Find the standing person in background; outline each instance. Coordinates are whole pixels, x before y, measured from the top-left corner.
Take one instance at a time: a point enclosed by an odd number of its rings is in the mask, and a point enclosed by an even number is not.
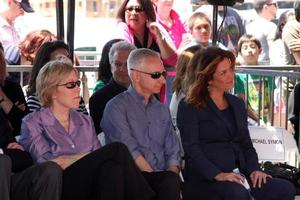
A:
[[[300,31],[299,33],[300,27],[300,1],[298,0],[294,3],[295,19],[287,22],[283,29],[282,35],[282,39],[284,42],[285,51],[286,57],[286,64],[292,65],[296,64],[299,65],[300,63]]]
[[[183,44],[185,44],[180,50],[179,48],[179,52],[183,49],[184,49],[188,46],[196,45],[200,45],[204,47],[212,46],[212,42],[211,37],[212,31],[211,22],[209,18],[205,13],[200,12],[196,12],[192,14],[188,20],[188,25],[190,37],[185,37]],[[218,42],[217,41],[217,46],[221,47],[219,48],[227,49],[222,43]]]
[[[242,74],[237,73],[235,77],[235,85],[234,92],[239,98],[243,99],[245,103],[247,108],[248,120],[248,125],[257,125],[259,118],[258,114],[259,104],[259,87],[256,87],[252,78],[252,75]],[[258,65],[258,58],[261,52],[261,44],[258,39],[251,35],[245,33],[240,39],[238,45],[238,58],[240,59],[239,64],[248,66],[249,65]],[[256,81],[260,81],[257,78]]]
[[[0,14],[0,43],[1,41],[5,51],[8,46],[13,45],[18,46],[20,42],[20,37],[14,26],[14,22],[17,17],[22,16],[24,15],[24,11],[27,12],[34,12],[28,0],[5,0],[7,4],[7,8],[2,12]]]
[[[176,48],[178,49],[181,43],[183,35],[187,32],[186,31],[180,19],[180,17],[173,8],[174,0],[152,0],[155,6],[156,10],[156,21],[163,26],[163,28],[167,31],[173,42]]]
[[[26,89],[27,95],[27,104],[30,111],[31,112],[32,112],[40,108],[41,108],[41,104],[39,100],[36,95],[36,78],[40,70],[46,63],[59,57],[63,57],[68,58],[70,57],[69,49],[68,45],[64,42],[59,40],[54,40],[56,41],[49,42],[45,42],[40,48],[37,53],[32,69],[30,76],[29,84],[27,90]],[[80,104],[78,110],[80,112],[84,112],[82,113],[88,114],[83,98],[81,98]],[[72,61],[68,59],[71,63]]]
[[[237,55],[238,50],[237,49],[238,41],[241,36],[246,33],[245,27],[243,23],[243,19],[242,18],[234,8],[230,7],[218,6],[218,28],[220,24],[221,26],[221,20],[222,22],[225,12],[226,14],[223,25],[221,28],[219,39],[218,41],[226,47]],[[213,6],[211,5],[203,5],[194,12],[201,12],[206,14],[209,18],[212,23],[213,19]]]
[[[33,62],[39,49],[43,43],[52,41],[57,40],[55,35],[49,31],[44,29],[40,30],[38,30],[32,31],[26,35],[26,37],[21,41],[19,45],[11,45],[6,48],[5,53],[5,57],[9,65],[33,65]],[[20,83],[20,73],[18,72],[10,72],[9,75],[9,79],[14,82]],[[23,86],[28,84],[29,80],[29,73],[24,71],[23,76]]]
[[[293,12],[289,11],[284,11],[280,16],[277,23],[277,29],[276,27],[275,37],[273,42],[270,47],[271,47],[269,51],[270,63],[270,65],[287,65],[286,60],[287,55],[286,54],[285,49],[284,42],[282,39],[282,32],[285,25],[288,21],[289,20],[294,20],[295,18],[295,16]]]
[[[254,125],[260,120],[261,123],[271,123],[271,105],[272,99],[276,100],[271,96],[273,88],[272,82],[273,78],[272,76],[266,76],[262,77],[254,74],[248,75],[248,81],[246,74],[236,74],[235,94],[241,98],[246,102],[248,102],[248,107],[249,125]],[[261,52],[262,47],[260,41],[254,36],[249,34],[245,34],[240,38],[238,47],[239,49],[239,61],[241,65],[250,65],[254,66],[259,65],[258,59]],[[260,93],[263,97],[260,99],[264,102],[261,103],[261,108],[259,108],[259,97]],[[248,95],[246,94],[247,84],[248,82]],[[261,116],[258,116],[259,109],[261,112]],[[260,90],[260,84],[262,84],[262,90]],[[244,98],[248,96],[248,101]]]
[[[256,37],[261,43],[262,49],[262,51],[259,57],[259,63],[267,65],[271,64],[270,63],[269,51],[271,46],[274,41],[276,30],[276,24],[271,21],[276,18],[277,9],[278,9],[277,1],[275,0],[255,0],[254,3],[254,7],[258,15],[255,19],[246,26],[247,33],[252,35]]]
[[[168,33],[172,40],[172,41],[177,49],[178,49],[182,41],[182,39],[186,31],[181,21],[179,16],[173,8],[174,0],[152,0],[155,6],[156,10],[156,21],[163,26],[163,27]],[[164,68],[167,70],[166,89],[167,106],[168,104],[169,106],[172,96],[172,83],[176,74],[176,72],[174,66]]]

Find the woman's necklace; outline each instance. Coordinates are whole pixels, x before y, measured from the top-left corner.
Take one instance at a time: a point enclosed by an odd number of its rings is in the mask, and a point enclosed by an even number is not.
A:
[[[167,17],[166,19],[160,19],[164,25],[168,27],[169,28],[171,28],[173,25],[173,19],[172,21],[171,17]]]

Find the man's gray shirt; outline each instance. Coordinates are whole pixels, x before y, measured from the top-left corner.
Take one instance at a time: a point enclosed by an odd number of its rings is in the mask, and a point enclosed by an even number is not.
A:
[[[155,171],[163,171],[172,165],[180,165],[180,153],[179,143],[171,119],[168,107],[159,102],[155,97],[151,97],[147,105],[144,102],[144,97],[140,95],[130,86],[128,90],[118,95],[108,102],[105,108],[101,124],[102,130],[104,131],[106,142],[109,143],[116,141],[126,144],[134,159],[141,155],[143,156]]]

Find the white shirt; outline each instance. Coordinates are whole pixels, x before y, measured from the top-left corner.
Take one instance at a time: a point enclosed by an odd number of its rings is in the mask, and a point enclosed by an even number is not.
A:
[[[256,19],[249,23],[246,27],[246,32],[256,37],[261,43],[262,51],[260,55],[259,56],[259,62],[266,64],[270,64],[269,52],[270,46],[269,46],[274,40],[277,27],[274,23],[262,17],[258,16]]]
[[[19,45],[20,41],[20,37],[15,28],[13,23],[12,25],[7,22],[4,18],[0,16],[0,41],[1,41],[4,48],[5,50],[7,46],[14,45]]]

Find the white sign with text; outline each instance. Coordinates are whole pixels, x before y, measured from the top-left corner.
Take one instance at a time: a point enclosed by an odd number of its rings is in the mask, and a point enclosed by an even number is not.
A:
[[[285,158],[286,152],[285,154],[286,148],[286,147],[284,139],[284,130],[280,128],[268,127],[249,127],[250,135],[253,145],[257,152],[259,160],[262,161],[266,161],[283,162],[286,160]]]

